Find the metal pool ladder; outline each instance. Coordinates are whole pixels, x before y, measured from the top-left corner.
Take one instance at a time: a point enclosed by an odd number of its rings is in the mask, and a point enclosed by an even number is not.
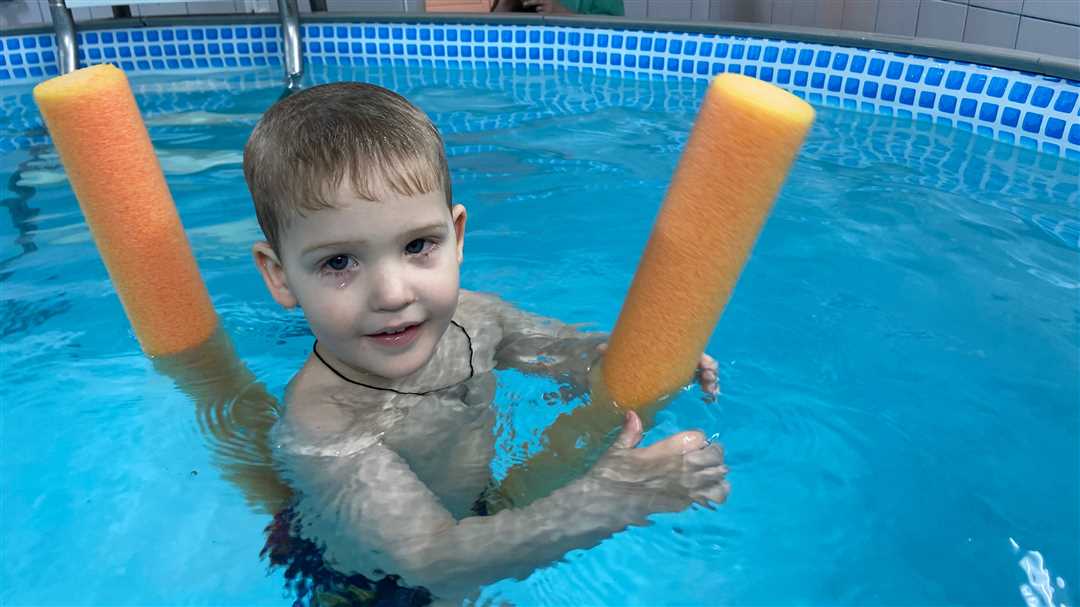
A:
[[[77,37],[74,20],[70,9],[95,6],[109,6],[128,3],[121,1],[99,0],[48,0],[55,32],[58,52],[58,69],[61,74],[67,74],[77,69],[78,63]],[[285,70],[285,85],[287,93],[298,90],[303,76],[303,59],[301,34],[299,22],[299,10],[297,0],[277,0],[281,22],[283,42],[283,63]],[[163,0],[177,2],[184,0]]]

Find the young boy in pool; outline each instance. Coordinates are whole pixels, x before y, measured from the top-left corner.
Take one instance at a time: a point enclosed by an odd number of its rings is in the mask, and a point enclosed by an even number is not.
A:
[[[494,453],[493,368],[517,368],[536,373],[582,375],[605,338],[520,311],[494,296],[460,290],[459,275],[467,215],[463,205],[454,204],[443,141],[425,114],[391,91],[368,84],[338,83],[311,88],[277,102],[261,119],[244,149],[244,172],[266,240],[253,245],[254,260],[274,300],[286,308],[301,307],[315,337],[312,353],[286,389],[286,411],[274,431],[277,455],[285,477],[299,495],[294,508],[303,535],[323,547],[326,561],[339,571],[376,578],[395,573],[406,585],[427,587],[438,598],[458,600],[492,580],[524,576],[575,549],[586,548],[654,513],[679,511],[694,503],[722,502],[728,493],[721,451],[696,431],[677,434],[646,448],[635,448],[643,433],[640,418],[629,412],[615,442],[587,472],[555,491],[526,505],[507,504],[491,486],[490,464]],[[716,362],[703,355],[699,378],[706,391],[716,391]],[[485,504],[506,504],[497,514]]]

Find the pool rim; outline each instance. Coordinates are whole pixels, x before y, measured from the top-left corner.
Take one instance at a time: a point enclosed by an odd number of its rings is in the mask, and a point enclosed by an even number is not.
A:
[[[718,21],[709,23],[591,16],[566,16],[554,17],[524,14],[428,13],[397,14],[391,13],[323,12],[301,14],[301,24],[347,22],[506,25],[537,25],[557,27],[586,27],[654,32],[701,33],[824,44],[853,48],[887,51],[1012,70],[1080,82],[1080,61],[1026,51],[968,43],[848,30],[797,26]],[[279,14],[274,12],[221,15],[171,16],[94,20],[77,23],[78,31],[201,25],[280,24]],[[5,36],[54,33],[51,25],[7,29]]]

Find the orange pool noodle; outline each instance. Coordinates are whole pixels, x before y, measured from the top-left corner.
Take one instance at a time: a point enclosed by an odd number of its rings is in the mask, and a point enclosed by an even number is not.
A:
[[[655,401],[686,385],[729,298],[747,257],[813,120],[814,112],[809,104],[775,86],[744,76],[724,73],[713,80],[707,92],[613,332],[602,365],[602,377],[608,396],[621,406],[636,408]]]
[[[199,273],[147,131],[126,78],[122,71],[110,65],[96,65],[45,81],[34,88],[33,93],[110,276],[144,352],[152,356],[174,354],[201,344],[210,337],[217,325],[217,317]]]

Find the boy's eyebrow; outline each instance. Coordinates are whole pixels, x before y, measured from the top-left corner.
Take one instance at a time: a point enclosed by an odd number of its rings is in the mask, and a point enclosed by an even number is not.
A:
[[[335,248],[343,248],[341,247],[364,245],[367,241],[359,240],[346,240],[344,241],[336,241],[318,244],[304,248],[301,252],[301,256],[305,256],[309,254],[322,249]]]
[[[366,244],[367,240],[343,240],[317,244],[304,248],[301,252],[301,256],[305,256],[322,249],[333,248],[338,248],[352,246],[362,246]],[[446,222],[438,222],[412,228],[402,234],[405,236],[412,236],[424,233],[440,230],[446,231]]]

